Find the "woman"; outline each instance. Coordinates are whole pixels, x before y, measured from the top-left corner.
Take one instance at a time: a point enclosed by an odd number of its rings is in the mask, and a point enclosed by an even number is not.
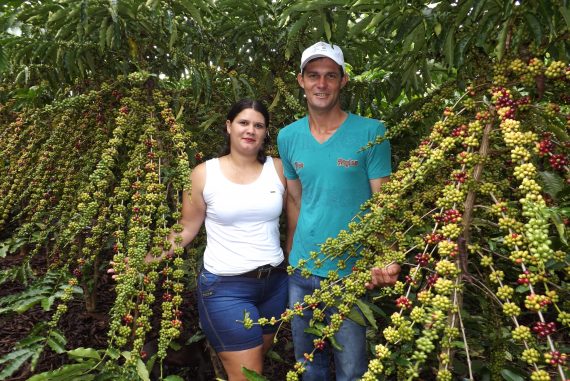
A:
[[[277,327],[255,325],[249,329],[245,329],[242,322],[246,313],[254,321],[261,317],[279,317],[286,307],[287,295],[287,277],[283,252],[280,246],[280,239],[278,226],[285,193],[285,182],[281,160],[265,156],[264,148],[269,139],[268,131],[269,115],[264,105],[257,101],[244,99],[234,104],[226,117],[227,145],[221,157],[210,160],[197,166],[192,173],[192,187],[191,196],[184,194],[181,222],[184,228],[181,234],[184,246],[193,241],[204,221],[207,235],[207,245],[204,255],[204,266],[198,277],[197,296],[201,326],[210,343],[216,350],[228,375],[229,381],[246,380],[241,371],[241,366],[262,373],[264,355],[270,349]]]

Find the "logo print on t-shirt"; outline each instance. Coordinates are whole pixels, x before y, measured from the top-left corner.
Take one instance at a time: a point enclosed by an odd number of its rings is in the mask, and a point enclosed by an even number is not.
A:
[[[354,167],[358,166],[358,160],[337,158],[337,166],[342,167],[348,168],[350,167]]]
[[[297,171],[303,168],[304,168],[304,163],[300,162],[294,162],[294,166]]]

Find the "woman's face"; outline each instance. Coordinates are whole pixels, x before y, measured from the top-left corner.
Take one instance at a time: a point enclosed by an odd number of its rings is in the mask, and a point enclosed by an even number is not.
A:
[[[263,145],[267,130],[264,116],[259,112],[251,108],[242,110],[239,114],[237,114],[233,121],[228,120],[226,121],[227,133],[229,134],[231,151],[236,150],[245,154],[257,155]]]

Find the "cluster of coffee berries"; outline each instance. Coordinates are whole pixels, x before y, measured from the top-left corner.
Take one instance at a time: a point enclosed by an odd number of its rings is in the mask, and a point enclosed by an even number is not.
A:
[[[532,331],[542,338],[550,335],[556,332],[556,323],[554,322],[536,322],[532,329]]]
[[[544,354],[544,358],[546,363],[550,365],[556,366],[557,365],[563,365],[565,364],[568,357],[569,356],[565,353],[561,353],[560,351],[552,351]]]

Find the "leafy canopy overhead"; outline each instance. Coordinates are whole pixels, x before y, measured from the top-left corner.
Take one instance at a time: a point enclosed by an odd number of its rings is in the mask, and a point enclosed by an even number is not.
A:
[[[6,1],[0,10],[0,75],[6,80],[13,80],[23,86],[37,85],[46,79],[52,88],[84,78],[107,78],[140,70],[163,74],[174,79],[184,77],[198,63],[257,74],[260,66],[272,72],[295,71],[297,59],[302,49],[315,40],[329,40],[343,47],[347,60],[357,73],[369,70],[378,72],[383,81],[385,93],[393,100],[403,88],[409,96],[423,93],[431,84],[451,75],[461,78],[473,75],[491,57],[501,60],[512,52],[527,57],[547,53],[554,59],[567,59],[569,55],[569,37],[570,13],[567,2],[550,0],[533,2],[470,0],[451,2],[385,0],[377,1],[349,0],[293,1],[186,0],[170,1],[146,0],[46,0],[39,2]]]

